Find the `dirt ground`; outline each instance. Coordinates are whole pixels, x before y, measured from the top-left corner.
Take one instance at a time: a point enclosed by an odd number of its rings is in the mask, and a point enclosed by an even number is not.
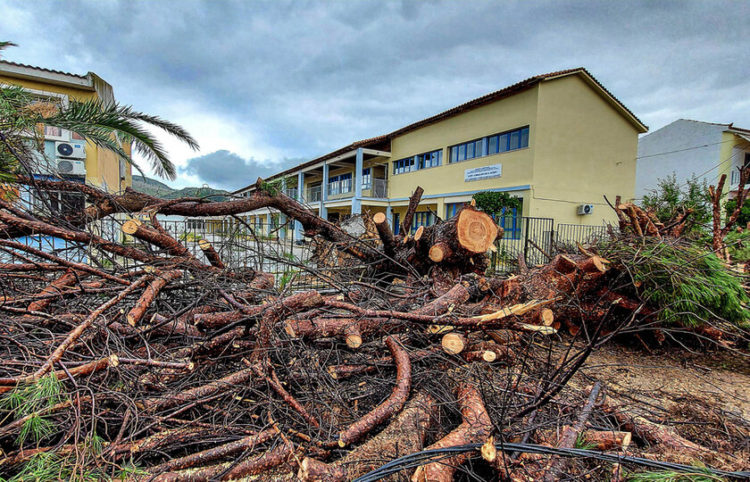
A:
[[[673,347],[647,352],[641,348],[631,348],[613,343],[594,351],[571,384],[582,389],[596,380],[601,381],[612,396],[627,401],[633,411],[659,423],[674,426],[683,437],[724,454],[732,455],[735,461],[729,464],[735,469],[750,467],[750,354],[723,350],[695,353]],[[644,455],[648,453],[648,447],[641,447]],[[675,454],[674,461],[683,461]]]

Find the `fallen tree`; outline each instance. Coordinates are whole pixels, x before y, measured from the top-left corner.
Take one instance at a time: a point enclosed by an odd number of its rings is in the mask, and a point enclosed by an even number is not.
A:
[[[604,335],[613,335],[659,313],[659,304],[645,299],[633,280],[622,284],[623,276],[631,273],[622,256],[588,250],[556,255],[544,266],[527,268],[517,276],[496,277],[486,273],[487,254],[501,233],[490,217],[467,204],[455,217],[411,231],[406,217],[403,234],[395,237],[383,215],[373,216],[377,240],[356,238],[260,181],[252,197],[217,203],[198,200],[165,201],[130,191],[116,197],[86,186],[40,181],[49,188],[85,191],[91,204],[84,212],[56,218],[23,212],[7,203],[0,206],[0,249],[16,261],[0,264],[3,293],[0,380],[2,422],[0,426],[0,476],[28,476],[43,461],[65,479],[72,465],[92,477],[115,477],[126,461],[133,460],[132,477],[147,480],[227,480],[254,475],[288,477],[297,474],[302,480],[350,480],[393,459],[424,448],[439,450],[475,443],[486,445],[481,454],[467,451],[398,471],[414,480],[449,480],[474,463],[493,473],[519,476],[531,467],[493,454],[494,441],[529,433],[527,426],[545,412]],[[259,270],[237,268],[210,242],[198,239],[198,252],[163,228],[158,217],[170,214],[197,216],[239,213],[260,207],[272,207],[301,222],[307,231],[365,267],[355,274],[307,265],[303,268],[325,281],[324,290],[293,289]],[[10,238],[30,232],[62,237],[86,249],[95,260],[112,259],[109,265],[68,261],[59,253],[45,253]],[[88,221],[117,213],[129,215],[121,229],[134,240],[123,244],[86,230]],[[572,413],[553,418],[606,448],[620,440],[585,430]],[[632,432],[647,435],[647,423],[630,417]],[[557,461],[548,471],[557,474],[576,470]],[[418,189],[410,204],[416,209],[421,193]],[[696,459],[711,453],[694,450]]]

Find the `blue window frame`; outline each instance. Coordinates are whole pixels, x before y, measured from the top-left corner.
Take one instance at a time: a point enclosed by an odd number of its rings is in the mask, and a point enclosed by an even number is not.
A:
[[[453,146],[450,147],[450,162],[453,163],[471,159],[483,156],[483,139],[478,139]]]
[[[370,188],[372,183],[372,179],[371,168],[364,168],[362,171],[362,188],[364,189],[368,189]]]
[[[413,235],[416,231],[419,226],[429,226],[433,223],[433,219],[432,212],[415,212],[413,220],[410,230]]]
[[[504,229],[503,239],[521,239],[522,221],[519,209],[514,208],[512,209],[503,208],[503,209],[500,215],[498,224]]]
[[[340,193],[339,188],[339,176],[330,176],[328,180],[328,194],[331,195],[336,195]]]
[[[347,173],[334,176],[330,176],[328,180],[328,195],[335,195],[347,193],[352,192],[352,173]]]
[[[448,219],[454,216],[458,213],[465,203],[450,203],[445,205],[446,209],[446,212],[445,219]]]
[[[405,158],[393,162],[393,173],[398,174],[410,172],[414,171],[418,168],[415,163],[415,159],[416,156]]]
[[[494,135],[488,137],[488,155],[500,153],[528,147],[529,137],[529,127],[527,126],[522,128]]]
[[[352,191],[352,173],[347,173],[339,175],[340,193],[348,193]]]
[[[393,234],[398,235],[400,231],[400,214],[398,213],[393,213]]]
[[[423,169],[433,167],[440,166],[442,161],[442,149],[417,155],[417,164],[419,169]]]

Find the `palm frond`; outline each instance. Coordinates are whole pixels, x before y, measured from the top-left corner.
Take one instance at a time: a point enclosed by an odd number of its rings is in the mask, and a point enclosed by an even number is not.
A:
[[[106,104],[98,100],[82,102],[71,101],[67,107],[61,110],[57,114],[44,120],[45,124],[63,128],[77,133],[99,146],[111,150],[128,162],[134,165],[132,158],[122,148],[123,143],[131,143],[133,149],[147,159],[158,176],[175,179],[176,170],[162,144],[145,128],[144,124],[152,125],[174,136],[194,149],[198,149],[198,143],[188,132],[181,127],[155,116],[151,116],[135,111],[129,106],[123,106],[116,104]]]

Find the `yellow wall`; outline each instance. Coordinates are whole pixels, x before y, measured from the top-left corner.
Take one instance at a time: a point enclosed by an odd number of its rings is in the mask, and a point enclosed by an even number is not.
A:
[[[540,84],[534,151],[532,194],[529,215],[554,218],[557,223],[601,225],[603,221],[616,222],[616,215],[603,199],[605,194],[612,203],[619,194],[624,201],[634,198],[638,133],[635,127],[578,76],[568,76]],[[594,215],[576,215],[576,207],[581,204],[594,204]]]
[[[443,148],[442,166],[400,174],[393,174],[393,164],[389,164],[389,198],[408,197],[418,185],[425,189],[425,195],[485,190],[495,188],[525,185],[532,182],[532,165],[535,130],[533,123],[536,113],[536,87],[516,95],[453,117],[433,125],[427,126],[394,139],[391,146],[392,161]],[[450,164],[448,147],[457,144],[498,133],[522,127],[530,125],[529,148],[474,159]],[[464,170],[502,163],[502,177],[464,183]]]
[[[106,185],[109,192],[118,192],[132,185],[132,173],[129,164],[126,169],[126,179],[120,184],[119,171],[119,160],[115,154],[110,151],[98,147],[87,141],[86,148],[86,182],[102,188]],[[85,101],[96,99],[97,95],[95,91],[62,86],[31,80],[8,77],[0,75],[0,83],[13,84],[29,89],[66,95],[72,100]],[[127,145],[123,147],[126,153],[131,154],[131,146]]]

